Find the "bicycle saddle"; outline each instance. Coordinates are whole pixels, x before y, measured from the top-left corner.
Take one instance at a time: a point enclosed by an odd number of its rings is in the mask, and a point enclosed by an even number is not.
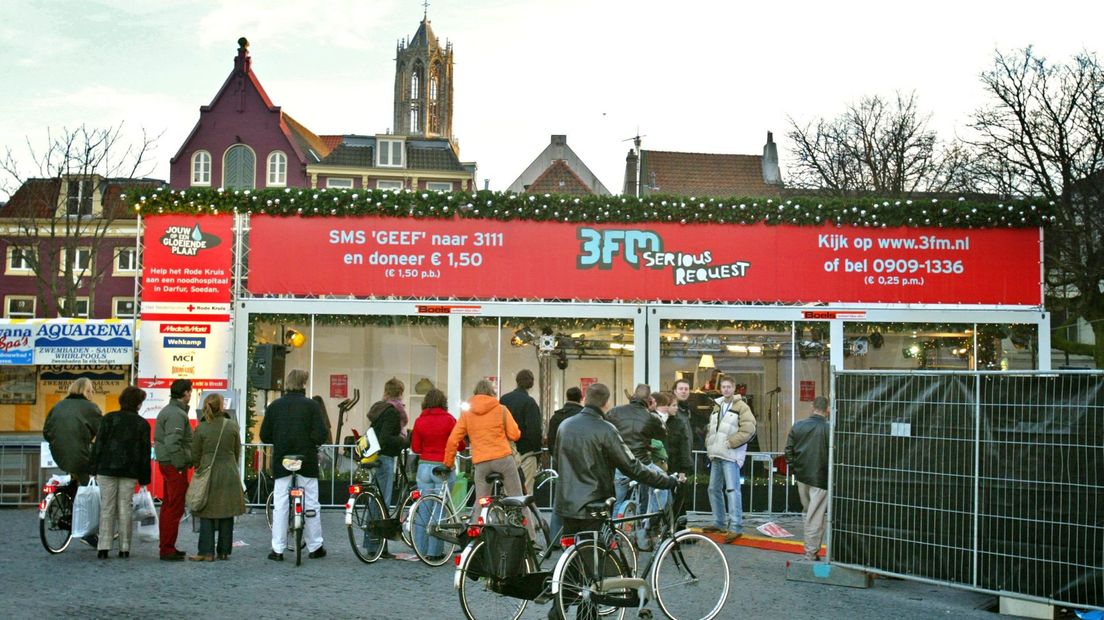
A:
[[[601,504],[596,503],[592,504],[588,504],[585,508],[592,519],[608,519],[613,512],[616,502],[616,498],[610,498]]]
[[[284,468],[285,469],[290,472],[294,472],[300,470],[303,463],[303,459],[302,455],[285,455],[282,459],[281,463]]]
[[[489,484],[493,484],[496,482],[501,482],[505,479],[502,474],[497,472],[490,472],[485,478],[485,482]]]
[[[527,506],[533,498],[533,496],[526,496],[512,496],[504,497],[499,499],[499,504],[506,507],[514,507],[521,508]]]

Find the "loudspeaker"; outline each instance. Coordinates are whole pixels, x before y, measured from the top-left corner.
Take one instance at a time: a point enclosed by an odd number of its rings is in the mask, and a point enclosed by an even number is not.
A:
[[[254,389],[271,390],[282,390],[285,370],[285,363],[286,349],[283,345],[266,344],[256,345],[254,355],[249,365],[249,380]]]

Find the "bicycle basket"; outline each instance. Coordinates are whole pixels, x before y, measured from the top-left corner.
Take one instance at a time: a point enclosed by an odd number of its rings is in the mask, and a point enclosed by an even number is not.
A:
[[[482,573],[495,579],[501,580],[519,576],[525,574],[525,560],[528,549],[528,535],[525,528],[517,526],[501,524],[489,524],[482,527],[481,538],[484,542],[484,548]]]

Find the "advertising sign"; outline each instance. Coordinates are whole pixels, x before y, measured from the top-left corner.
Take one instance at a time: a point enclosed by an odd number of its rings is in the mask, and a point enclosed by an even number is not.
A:
[[[369,217],[354,218],[334,217],[303,218],[256,215],[251,218],[249,289],[254,294],[338,295],[424,297],[710,301],[785,303],[895,303],[1041,305],[1040,229],[869,228],[824,226],[649,223],[626,225],[553,222]]]
[[[232,216],[196,215],[157,215],[144,218],[142,293],[142,302],[155,302],[228,303],[231,297],[232,257],[233,243]]]
[[[34,339],[34,365],[130,365],[133,360],[133,346],[134,336],[131,323],[114,321],[82,321],[72,322],[63,320],[46,322],[33,325]]]
[[[344,374],[332,374],[329,376],[330,382],[330,398],[341,398],[343,399],[348,397],[348,375]]]
[[[189,303],[175,309],[170,304],[162,304],[153,306],[163,312],[146,312],[147,306],[143,304],[143,319],[141,325],[141,351],[137,384],[143,388],[168,388],[174,379],[190,379],[195,390],[229,388],[228,373],[231,341],[229,315],[229,306],[224,304],[211,304],[201,309]]]
[[[0,324],[0,365],[33,365],[33,331],[31,325],[21,324]]]

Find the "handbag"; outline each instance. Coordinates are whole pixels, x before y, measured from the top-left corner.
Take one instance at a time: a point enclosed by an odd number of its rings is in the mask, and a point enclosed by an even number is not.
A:
[[[215,450],[212,453],[212,458],[210,464],[196,472],[193,477],[185,496],[185,503],[189,510],[193,513],[203,510],[208,501],[211,471],[225,430],[226,421],[224,418]]]

